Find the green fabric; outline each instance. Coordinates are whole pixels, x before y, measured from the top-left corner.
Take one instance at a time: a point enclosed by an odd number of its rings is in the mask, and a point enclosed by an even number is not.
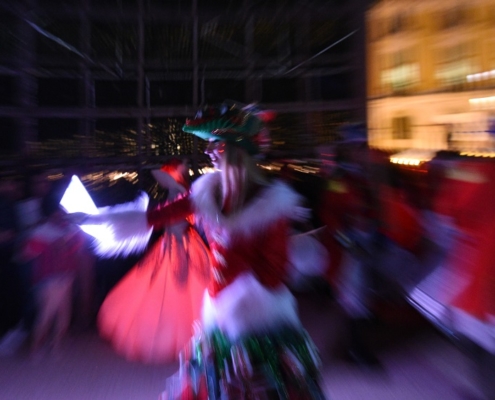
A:
[[[234,105],[229,105],[224,104],[216,106],[207,106],[199,115],[192,119],[186,121],[182,131],[193,134],[205,140],[213,139],[233,144],[245,149],[250,154],[256,154],[259,150],[255,137],[263,127],[263,122],[254,114],[243,110]]]
[[[282,398],[288,398],[288,394],[294,387],[311,394],[310,398],[319,399],[321,392],[317,383],[319,379],[319,358],[315,347],[306,332],[289,327],[285,327],[276,332],[264,334],[250,335],[233,342],[229,341],[220,330],[216,330],[204,336],[203,340],[209,342],[205,347],[211,351],[210,356],[202,355],[206,363],[205,369],[210,377],[209,382],[214,385],[220,385],[212,391],[217,392],[223,390],[229,392],[232,397],[236,396],[235,388],[245,388],[257,382],[254,386],[258,385],[258,389],[263,388],[279,393]],[[208,364],[208,359],[214,363]]]

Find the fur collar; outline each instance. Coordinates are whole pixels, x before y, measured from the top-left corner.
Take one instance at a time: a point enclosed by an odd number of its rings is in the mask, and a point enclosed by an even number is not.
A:
[[[243,235],[254,234],[264,227],[269,225],[282,218],[294,220],[303,220],[307,215],[307,209],[301,208],[302,197],[288,185],[280,180],[276,180],[271,184],[262,189],[247,205],[244,209],[235,214],[227,216],[222,214],[215,198],[216,190],[221,183],[220,171],[203,176],[194,182],[191,194],[195,210],[207,225],[219,227],[231,233],[239,233]]]

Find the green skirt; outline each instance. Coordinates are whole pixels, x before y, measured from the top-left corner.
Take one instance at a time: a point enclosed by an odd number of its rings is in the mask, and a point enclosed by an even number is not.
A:
[[[320,376],[319,370],[320,361],[316,348],[306,332],[292,327],[285,327],[274,332],[245,336],[233,342],[228,340],[219,329],[209,333],[199,332],[195,335],[180,356],[180,370],[166,381],[166,389],[159,398],[162,400],[192,399],[197,400],[287,399],[292,400],[315,400],[326,399],[319,384]]]

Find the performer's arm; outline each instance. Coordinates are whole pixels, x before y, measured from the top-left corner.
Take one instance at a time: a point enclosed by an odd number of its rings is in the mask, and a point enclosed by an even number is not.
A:
[[[159,228],[177,223],[183,220],[193,213],[192,205],[189,196],[185,196],[173,202],[163,204],[151,209],[147,213],[147,221],[149,225],[156,229]]]

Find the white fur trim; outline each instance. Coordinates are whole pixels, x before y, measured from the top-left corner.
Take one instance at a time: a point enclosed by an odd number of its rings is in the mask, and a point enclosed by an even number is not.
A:
[[[235,214],[227,216],[223,215],[215,197],[221,182],[220,171],[200,177],[192,186],[192,200],[196,210],[207,224],[218,225],[224,230],[233,233],[238,233],[245,235],[255,234],[259,229],[272,224],[282,218],[294,220],[305,220],[308,216],[308,209],[301,206],[303,197],[282,181],[276,180],[270,185],[263,188],[257,196],[242,210]]]
[[[104,257],[109,257],[126,256],[144,251],[149,241],[153,229],[148,225],[146,211],[149,199],[144,191],[135,201],[114,206],[97,209],[100,214],[89,216],[83,225],[99,225],[93,230],[95,254]]]
[[[325,273],[328,266],[329,253],[323,245],[314,235],[307,234],[302,234],[292,235],[289,240],[288,252],[289,262],[289,270],[288,268],[289,282],[291,287],[298,287],[297,285],[304,282],[309,277],[321,276]]]
[[[297,314],[297,304],[295,299],[288,289],[283,285],[275,289],[269,289],[264,286],[250,273],[242,273],[232,283],[221,291],[214,299],[206,291],[204,297],[202,315],[204,327],[207,331],[217,327],[226,333],[230,340],[234,340],[244,335],[274,330],[282,326],[289,325],[296,327],[302,326]]]

